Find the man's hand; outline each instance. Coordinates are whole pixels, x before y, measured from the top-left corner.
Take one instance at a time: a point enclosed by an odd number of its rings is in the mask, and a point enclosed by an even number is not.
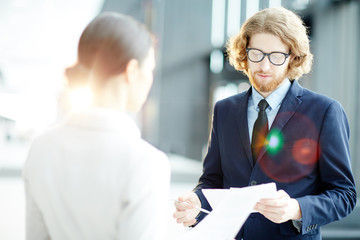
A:
[[[195,193],[191,192],[185,194],[178,198],[178,202],[177,200],[174,205],[175,205],[176,210],[173,216],[177,221],[177,223],[182,224],[187,227],[192,225],[196,223],[196,217],[199,213],[200,211],[195,208],[194,206],[201,207],[201,203],[198,197]]]
[[[262,199],[255,205],[254,209],[263,215],[268,219],[275,223],[281,223],[285,222],[289,220],[298,220],[302,218],[301,210],[299,204],[297,200],[292,198],[283,190],[279,190],[276,197],[272,199]]]

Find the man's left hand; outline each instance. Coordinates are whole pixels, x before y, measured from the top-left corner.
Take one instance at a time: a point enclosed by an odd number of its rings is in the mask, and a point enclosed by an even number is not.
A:
[[[276,197],[271,199],[262,199],[255,205],[254,209],[263,215],[268,219],[275,223],[281,223],[285,222],[289,220],[298,220],[302,218],[302,215],[301,211],[300,206],[297,200],[292,198],[283,190],[279,190],[276,194]]]

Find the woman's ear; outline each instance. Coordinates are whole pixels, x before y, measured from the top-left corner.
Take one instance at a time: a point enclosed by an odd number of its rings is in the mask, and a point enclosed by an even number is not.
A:
[[[135,80],[137,79],[139,71],[140,65],[139,67],[139,62],[135,59],[131,59],[127,64],[125,70],[126,81],[129,83],[131,83]]]

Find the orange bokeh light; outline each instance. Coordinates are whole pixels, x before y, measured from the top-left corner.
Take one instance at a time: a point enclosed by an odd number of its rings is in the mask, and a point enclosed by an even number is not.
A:
[[[315,163],[317,159],[317,144],[314,140],[310,139],[300,139],[294,143],[292,150],[292,154],[295,160],[300,163],[306,165]]]

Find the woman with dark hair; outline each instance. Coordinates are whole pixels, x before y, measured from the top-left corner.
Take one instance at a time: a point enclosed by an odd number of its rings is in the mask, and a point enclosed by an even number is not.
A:
[[[78,85],[86,85],[90,87],[93,97],[91,107],[72,113],[65,123],[51,128],[35,138],[30,149],[23,173],[26,188],[27,206],[27,240],[52,239],[57,240],[104,239],[166,239],[165,232],[168,212],[169,198],[170,169],[166,155],[152,146],[141,138],[139,129],[126,112],[136,112],[140,110],[146,99],[152,84],[155,64],[153,37],[144,26],[130,17],[116,13],[103,13],[94,19],[86,28],[80,37],[77,63],[66,71],[70,87]]]

